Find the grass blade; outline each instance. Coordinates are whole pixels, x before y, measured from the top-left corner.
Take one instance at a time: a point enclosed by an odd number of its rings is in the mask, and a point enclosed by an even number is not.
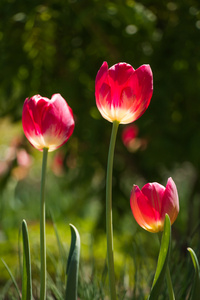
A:
[[[23,220],[22,223],[22,230],[23,248],[23,267],[22,286],[22,300],[31,300],[32,298],[32,288],[31,271],[30,252],[29,242],[27,225],[25,220]]]
[[[168,262],[170,249],[171,237],[171,225],[170,220],[168,215],[166,213],[165,220],[164,229],[162,237],[160,250],[158,259],[156,272],[154,278],[153,284],[151,290],[148,300],[157,300],[160,294],[161,287],[164,280],[167,269]]]
[[[53,225],[54,230],[57,242],[59,253],[61,259],[63,264],[65,263],[66,259],[65,251],[59,235],[58,231],[54,218],[53,214],[50,210],[50,214]]]
[[[21,300],[21,293],[18,286],[16,281],[10,269],[6,263],[3,259],[1,259],[10,276],[14,285],[20,300]]]
[[[200,293],[200,269],[198,260],[196,255],[192,248],[187,248],[187,249],[190,253],[194,267],[195,271],[195,276],[191,295],[190,300],[198,300],[200,296],[199,297]]]
[[[76,228],[71,224],[70,223],[71,235],[71,243],[69,255],[67,265],[67,280],[66,293],[65,300],[76,300],[77,298],[78,278],[79,260],[80,256],[80,237],[78,232]]]

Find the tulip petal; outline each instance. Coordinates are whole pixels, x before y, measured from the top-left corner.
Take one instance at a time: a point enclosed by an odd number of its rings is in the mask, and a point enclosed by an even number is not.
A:
[[[74,127],[74,123],[72,118],[71,117],[71,110],[64,99],[62,98],[60,94],[56,94],[52,96],[52,105],[47,106],[45,112],[42,117],[41,127],[42,131],[42,135],[44,136],[44,140],[46,145],[51,147],[53,150],[61,146],[62,146],[72,133]]]
[[[98,72],[96,77],[95,82],[96,97],[98,97],[99,91],[101,87],[105,80],[105,78],[107,75],[108,70],[108,66],[107,62],[104,62]]]
[[[153,91],[153,77],[151,69],[149,65],[143,65],[136,69],[135,71],[131,77],[129,81],[129,85],[132,86],[134,96],[135,96],[136,101],[133,107],[132,106],[132,111],[134,114],[135,120],[139,118],[146,110],[149,106]]]
[[[165,187],[158,183],[154,182],[155,183],[149,183],[144,186],[141,191],[148,199],[151,206],[154,210],[155,211],[155,215],[156,219],[160,219],[161,207],[162,203],[162,199],[165,189]]]
[[[172,225],[176,219],[179,212],[179,201],[177,189],[175,184],[172,178],[169,178],[167,183],[165,191],[163,196],[162,205],[162,213],[161,211],[162,220],[163,218],[164,220],[166,212],[169,215],[171,222]]]
[[[104,106],[108,106],[110,110],[111,106],[111,91],[110,87],[107,83],[103,83],[100,89],[99,95],[100,95],[101,102],[100,103],[102,108],[102,110]]]
[[[43,138],[41,132],[41,128],[40,124],[41,122],[41,118],[37,108],[37,97],[40,95],[36,95],[38,96],[35,96],[30,99],[27,98],[24,103],[22,115],[22,123],[24,131],[25,134],[30,143],[36,148],[40,147],[41,143],[43,145],[44,143]],[[41,107],[39,111],[42,111]]]
[[[119,87],[123,85],[124,86],[129,79],[133,73],[134,71],[133,67],[129,64],[125,63],[120,63],[113,65],[108,71],[108,80],[111,86]]]
[[[145,229],[151,232],[155,232],[159,231],[154,227],[157,227],[157,223],[155,220],[155,212],[151,205],[150,201],[149,200],[142,192],[139,188],[139,187],[134,185],[131,193],[131,197],[130,201],[132,212],[138,224]]]
[[[126,98],[126,100],[130,98],[128,97],[131,96],[132,98],[132,91],[128,86],[127,88],[127,83],[134,71],[133,67],[131,65],[124,63],[118,63],[110,68],[108,71],[108,81],[111,88],[111,97],[112,105],[116,110],[116,112],[121,109],[125,108],[121,106],[127,101],[123,101],[123,94]],[[129,90],[127,92],[126,88],[127,89]]]

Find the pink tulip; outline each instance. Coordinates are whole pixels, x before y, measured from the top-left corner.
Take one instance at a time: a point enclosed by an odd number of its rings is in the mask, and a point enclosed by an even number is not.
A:
[[[48,151],[52,151],[58,148],[64,144],[69,139],[73,132],[75,124],[73,116],[73,112],[64,99],[60,94],[54,94],[51,99],[37,95],[26,99],[24,103],[22,117],[22,122],[23,128],[25,135],[29,141],[36,149],[41,150],[44,148],[48,148]]]
[[[127,124],[132,122],[139,118],[146,110],[149,105],[152,96],[153,90],[153,77],[151,69],[149,65],[141,65],[138,69],[134,70],[132,66],[126,63],[119,63],[115,65],[108,69],[108,65],[107,62],[104,62],[101,67],[96,77],[95,85],[95,89],[96,103],[98,108],[100,112],[104,118],[111,122],[116,121],[123,124]]]
[[[153,232],[158,232],[163,230],[164,226],[165,215],[168,214],[172,225],[176,219],[179,212],[179,201],[177,189],[175,184],[171,177],[169,178],[167,183],[166,188],[160,184],[155,182],[146,184],[140,191],[138,186],[134,185],[131,194],[130,203],[133,214],[137,222],[140,226],[148,231]]]

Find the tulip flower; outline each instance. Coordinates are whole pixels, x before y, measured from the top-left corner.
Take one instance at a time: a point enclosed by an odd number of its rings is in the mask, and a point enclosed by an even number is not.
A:
[[[172,225],[176,219],[179,212],[179,201],[177,189],[175,184],[171,177],[169,178],[167,183],[166,188],[160,184],[155,182],[153,183],[148,183],[140,190],[138,186],[134,185],[131,192],[130,203],[133,214],[137,222],[140,226],[148,231],[152,232],[156,232],[163,231],[164,225],[165,215],[168,214]]]
[[[146,110],[149,105],[153,91],[153,78],[151,69],[149,65],[143,65],[136,70],[130,65],[126,63],[118,63],[108,69],[108,63],[104,62],[98,72],[95,81],[95,94],[97,106],[102,116],[107,120],[113,123],[108,156],[106,188],[106,223],[107,245],[108,272],[110,291],[110,296],[111,300],[116,300],[116,289],[114,269],[113,244],[112,206],[112,171],[113,167],[114,151],[118,127],[120,123],[125,124],[131,123],[140,117]]]
[[[138,69],[134,70],[132,66],[126,63],[118,63],[108,69],[108,65],[107,62],[104,62],[98,72],[96,78],[95,85],[95,89],[96,103],[99,110],[102,116],[110,122],[117,121],[122,124],[127,124],[132,122],[139,118],[146,110],[149,105],[152,96],[153,90],[153,77],[151,69],[149,65],[141,65]]]
[[[45,188],[46,172],[48,152],[56,149],[63,145],[69,139],[73,132],[75,124],[72,111],[63,97],[59,94],[54,94],[50,99],[36,95],[30,98],[27,98],[24,103],[22,115],[22,124],[25,135],[31,144],[37,149],[43,152],[42,172],[41,179],[40,206],[40,260],[41,264],[40,273],[40,300],[46,300],[46,243],[45,220],[45,199],[44,194]]]
[[[54,94],[51,99],[37,95],[26,99],[24,103],[22,115],[22,122],[23,128],[25,135],[29,141],[36,149],[41,150],[48,147],[48,151],[52,151],[58,148],[64,144],[69,139],[73,132],[75,124],[72,111],[63,97],[59,94]]]

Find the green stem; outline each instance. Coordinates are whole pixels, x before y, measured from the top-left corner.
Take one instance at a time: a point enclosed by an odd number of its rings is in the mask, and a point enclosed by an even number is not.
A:
[[[169,265],[167,264],[166,274],[167,284],[169,296],[169,300],[175,300],[175,297],[172,284],[170,272]],[[160,244],[161,244],[162,235],[161,232],[158,232],[158,236]]]
[[[112,179],[113,167],[114,151],[119,122],[115,121],[114,120],[113,124],[110,143],[108,157],[107,169],[106,190],[106,222],[107,244],[107,251],[108,269],[109,281],[111,300],[115,300],[116,298],[115,276],[114,269],[113,247],[113,234],[112,213]]]
[[[40,202],[40,260],[41,264],[40,277],[40,300],[45,300],[46,298],[46,243],[45,224],[45,196],[44,198],[45,190],[45,185],[46,171],[48,152],[48,148],[44,148],[43,151],[42,173],[41,178],[41,183]]]
[[[166,275],[167,279],[167,284],[168,288],[169,298],[171,300],[175,300],[175,297],[172,284],[171,278],[170,274],[169,265],[167,265]]]

